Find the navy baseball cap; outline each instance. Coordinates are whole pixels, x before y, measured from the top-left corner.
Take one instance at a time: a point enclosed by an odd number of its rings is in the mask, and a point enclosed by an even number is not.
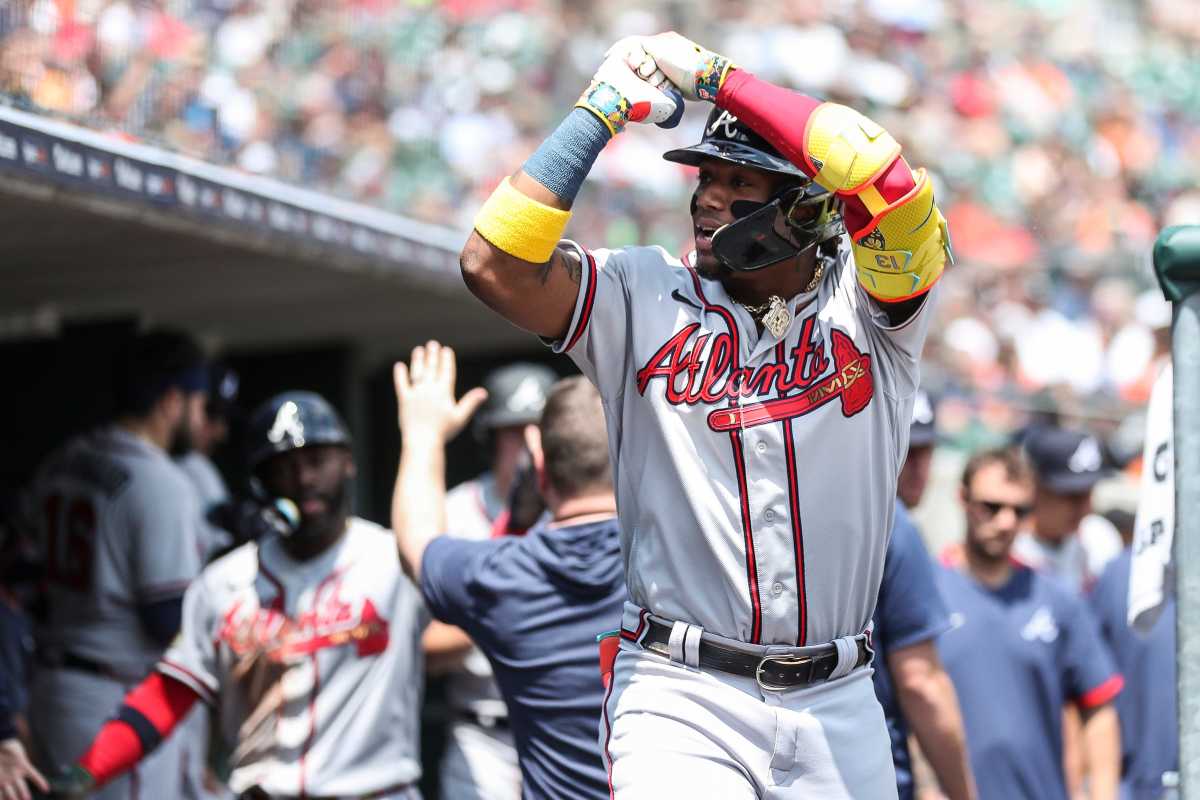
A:
[[[918,447],[932,445],[937,441],[936,424],[935,399],[923,389],[918,388],[914,400],[910,425],[910,447]]]
[[[1095,436],[1078,431],[1052,426],[1038,426],[1027,431],[1024,437],[1023,446],[1034,467],[1039,483],[1054,492],[1065,494],[1077,494],[1090,491],[1096,483],[1108,475],[1109,467],[1103,445]]]
[[[240,388],[240,380],[238,375],[233,369],[223,362],[218,362],[211,363],[210,370],[209,391],[207,401],[208,414],[212,417],[227,419],[237,413],[237,401]]]

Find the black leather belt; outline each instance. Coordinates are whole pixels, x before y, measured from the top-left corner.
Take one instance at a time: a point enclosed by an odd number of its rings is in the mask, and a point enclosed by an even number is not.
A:
[[[324,796],[304,795],[304,800],[371,800],[399,792],[407,788],[408,784],[397,784],[392,786],[363,795],[344,795],[328,797]],[[272,795],[256,785],[238,794],[238,800],[301,800],[297,797],[281,795]]]
[[[710,639],[702,637],[699,646],[699,667],[754,679],[763,690],[778,691],[808,686],[827,680],[838,666],[838,648],[832,643],[805,648],[814,652],[801,655],[785,654],[759,656],[726,647]],[[648,629],[640,644],[646,649],[669,658],[672,626],[647,617]],[[863,636],[857,639],[858,656],[854,668],[868,664],[872,654]]]
[[[68,652],[52,652],[39,651],[35,657],[39,665],[54,669],[66,669],[85,672],[116,680],[123,679],[110,667],[94,660]]]

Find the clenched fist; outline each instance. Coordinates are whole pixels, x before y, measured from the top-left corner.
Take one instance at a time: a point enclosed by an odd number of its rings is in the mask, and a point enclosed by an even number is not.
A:
[[[662,72],[687,99],[714,101],[727,73],[736,66],[727,58],[704,48],[674,31],[647,37],[639,37],[640,48],[653,59],[656,69]]]
[[[613,46],[576,104],[596,114],[605,124],[614,136],[622,131],[628,122],[654,123],[664,127],[673,127],[682,118],[683,100],[674,90],[666,74],[654,68],[653,62],[640,45],[640,37],[627,37]]]

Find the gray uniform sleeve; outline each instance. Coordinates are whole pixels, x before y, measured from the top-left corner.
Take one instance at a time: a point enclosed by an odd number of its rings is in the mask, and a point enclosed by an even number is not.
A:
[[[200,561],[197,540],[198,511],[195,496],[181,473],[172,464],[172,470],[140,483],[129,499],[130,524],[132,535],[133,584],[136,601],[143,604],[180,596],[200,571]]]
[[[158,664],[159,671],[184,683],[197,692],[202,699],[211,704],[218,691],[216,642],[219,634],[217,627],[219,619],[215,609],[207,572],[191,583],[184,596],[182,622],[179,635]]]
[[[595,385],[606,400],[619,396],[623,389],[623,383],[630,371],[628,367],[631,320],[630,307],[631,295],[628,251],[588,250],[573,242],[563,241],[563,245],[574,249],[582,262],[580,287],[573,315],[566,335],[558,341],[550,342],[555,352],[566,353]]]

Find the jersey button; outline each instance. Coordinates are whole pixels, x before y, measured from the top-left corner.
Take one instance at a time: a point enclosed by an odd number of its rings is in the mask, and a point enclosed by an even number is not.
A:
[[[767,449],[767,443],[760,441],[755,446],[756,451],[760,454],[764,453]]]
[[[771,509],[767,509],[764,514],[765,521],[769,523],[775,521],[775,512]]]
[[[777,582],[773,584],[772,589],[773,594],[777,596],[781,595],[783,593],[784,587],[781,582]]]

